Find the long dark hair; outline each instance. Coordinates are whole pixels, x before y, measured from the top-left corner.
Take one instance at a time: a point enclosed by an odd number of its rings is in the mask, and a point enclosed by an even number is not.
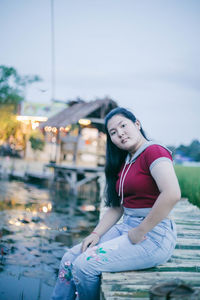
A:
[[[121,149],[120,149],[116,146],[112,142],[109,134],[107,128],[108,121],[115,115],[122,115],[128,119],[129,119],[134,123],[135,123],[137,119],[133,113],[126,109],[121,107],[117,107],[109,112],[105,118],[105,128],[107,137],[106,152],[106,163],[105,167],[106,185],[105,194],[106,192],[106,198],[105,205],[110,207],[111,206],[113,207],[120,206],[120,200],[118,195],[116,191],[116,183],[118,174],[123,163],[128,153],[129,152]],[[148,140],[141,126],[140,132],[144,137],[144,138]]]

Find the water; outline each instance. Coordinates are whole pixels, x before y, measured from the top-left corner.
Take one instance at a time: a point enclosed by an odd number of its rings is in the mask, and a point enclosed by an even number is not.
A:
[[[81,241],[94,227],[98,220],[99,213],[98,192],[95,184],[89,184],[82,188],[77,199],[70,195],[66,184],[56,183],[48,187],[16,181],[0,181],[0,235],[1,239],[0,244],[0,300],[46,300],[50,298],[57,274],[60,260],[67,248]]]

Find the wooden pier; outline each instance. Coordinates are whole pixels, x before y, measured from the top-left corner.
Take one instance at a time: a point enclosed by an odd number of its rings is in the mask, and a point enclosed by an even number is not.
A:
[[[104,172],[104,167],[92,167],[76,165],[64,165],[52,163],[46,164],[41,164],[35,168],[34,167],[33,162],[29,169],[29,163],[25,161],[20,161],[21,165],[15,165],[15,160],[8,165],[4,165],[0,163],[0,178],[6,178],[17,179],[25,181],[52,181],[50,182],[56,181],[65,182],[69,184],[70,192],[71,195],[77,196],[79,187],[83,185],[96,180],[103,176]]]
[[[101,300],[114,300],[149,299],[149,289],[159,282],[173,281],[177,279],[181,279],[195,289],[200,290],[200,209],[189,203],[185,198],[178,202],[172,213],[172,217],[175,221],[177,225],[177,232],[178,236],[176,248],[170,260],[164,264],[154,268],[137,271],[132,271],[112,273],[102,273],[101,294]],[[169,299],[163,297],[161,298],[154,298],[157,299]],[[200,295],[193,299],[200,299]],[[191,298],[183,298],[187,300]],[[175,299],[182,299],[180,298],[172,298]]]
[[[64,181],[68,183],[70,187],[70,191],[72,195],[77,195],[78,191],[78,188],[82,185],[90,182],[97,179],[104,174],[104,167],[87,167],[75,165],[69,166],[60,165],[52,163],[50,164],[45,165],[46,168],[53,168],[54,172],[53,180],[56,181]]]

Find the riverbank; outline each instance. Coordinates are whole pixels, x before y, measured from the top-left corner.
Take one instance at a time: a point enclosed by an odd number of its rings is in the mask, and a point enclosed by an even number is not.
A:
[[[44,164],[39,161],[34,161],[17,158],[10,157],[8,156],[4,157],[0,156],[0,165],[1,173],[7,174],[14,170],[14,171],[24,173],[27,171],[38,172],[42,172],[44,167]]]
[[[6,179],[11,177],[17,179],[26,180],[30,178],[28,177],[35,179],[42,179],[46,180],[47,179],[51,179],[53,176],[53,170],[50,168],[46,168],[45,165],[47,163],[35,160],[28,160],[16,158],[8,157],[9,156],[5,157],[0,157],[0,178]]]

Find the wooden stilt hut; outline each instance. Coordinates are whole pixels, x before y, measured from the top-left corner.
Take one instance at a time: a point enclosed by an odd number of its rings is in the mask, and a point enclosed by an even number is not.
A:
[[[116,102],[110,99],[106,98],[88,102],[80,101],[75,101],[69,104],[67,108],[53,116],[40,126],[44,129],[45,136],[49,138],[56,147],[54,158],[46,167],[54,168],[54,180],[64,180],[69,184],[72,195],[77,195],[79,187],[82,185],[97,179],[101,175],[104,170],[105,147],[104,118],[108,112],[117,106]],[[72,158],[70,165],[68,159],[69,154]],[[83,165],[83,157],[86,158]],[[96,157],[95,161],[91,159]]]
[[[54,147],[54,152],[50,160],[55,163],[69,163],[71,159],[71,165],[81,164],[81,156],[82,158],[82,164],[95,165],[103,164],[103,156],[105,155],[104,138],[104,118],[107,113],[114,108],[117,107],[117,103],[111,99],[107,98],[87,102],[80,100],[69,102],[68,107],[53,116],[41,125],[46,136],[46,139],[52,143]],[[90,129],[97,129],[93,131]],[[96,161],[94,158],[96,155]]]

